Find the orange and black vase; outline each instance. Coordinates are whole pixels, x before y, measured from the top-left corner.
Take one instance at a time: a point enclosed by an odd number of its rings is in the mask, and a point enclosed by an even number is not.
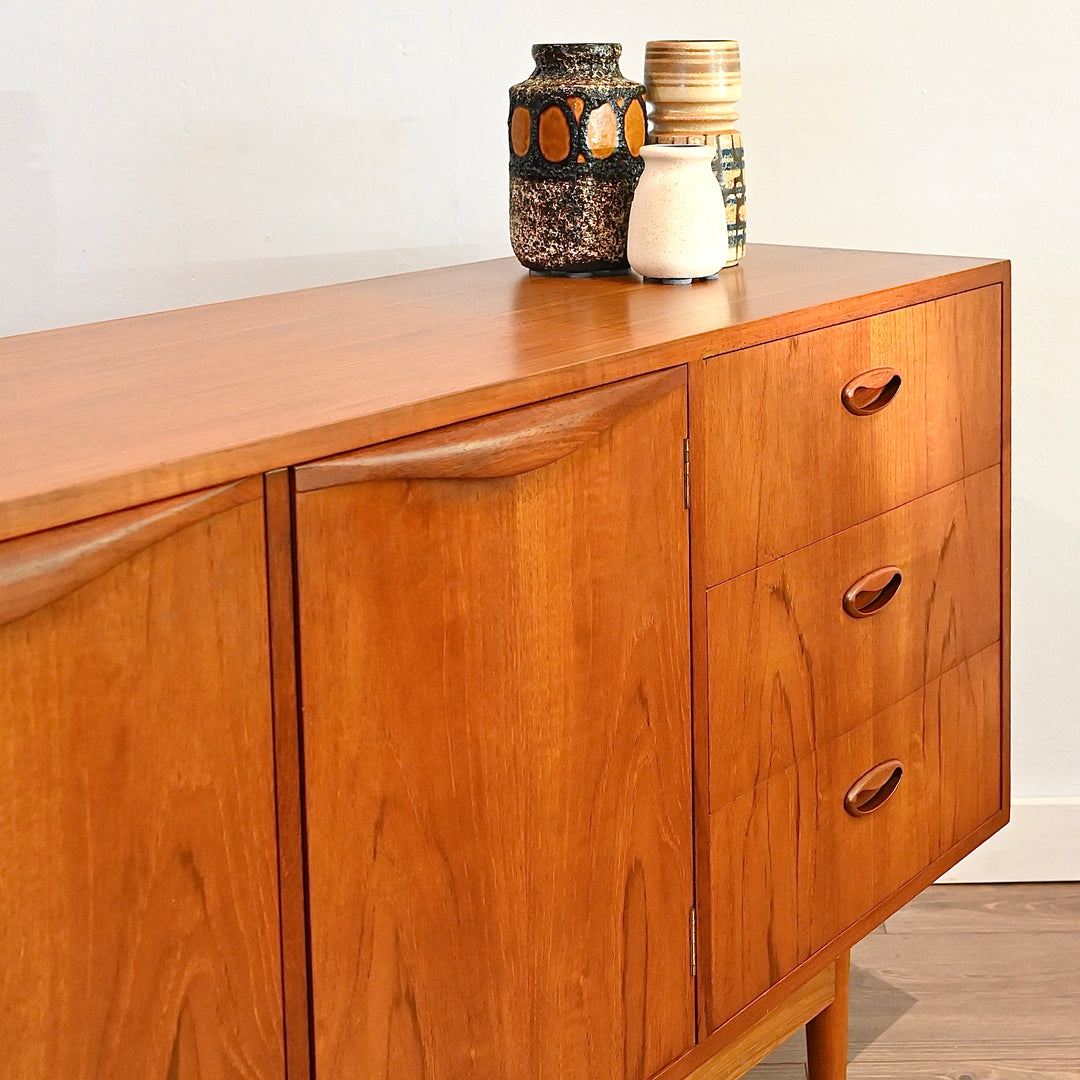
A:
[[[509,136],[510,146],[510,231],[513,250],[519,261],[533,273],[575,276],[626,273],[629,268],[626,256],[627,227],[634,190],[644,166],[639,153],[646,134],[644,86],[624,78],[617,65],[623,48],[618,44],[579,43],[575,44],[537,44],[531,48],[536,67],[530,78],[510,88]]]

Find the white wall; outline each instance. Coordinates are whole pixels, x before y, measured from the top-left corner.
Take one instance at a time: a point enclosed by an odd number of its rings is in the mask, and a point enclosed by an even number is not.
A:
[[[1080,308],[1075,281],[1080,265],[1080,144],[1074,68],[1080,9],[1068,0],[1017,5],[996,0],[839,0],[803,5],[764,0],[738,6],[686,0],[615,6],[595,0],[417,0],[409,6],[385,0],[94,0],[3,0],[0,23],[0,334],[420,267],[506,254],[506,89],[530,71],[529,45],[538,40],[622,40],[625,74],[640,77],[643,43],[649,37],[735,37],[742,42],[751,240],[999,256],[1014,259],[1014,789],[1020,797],[1080,796],[1080,419]]]

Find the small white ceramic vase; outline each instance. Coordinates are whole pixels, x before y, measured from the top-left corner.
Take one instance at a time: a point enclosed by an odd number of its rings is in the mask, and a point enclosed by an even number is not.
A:
[[[631,268],[647,280],[676,284],[688,284],[695,279],[713,277],[724,266],[727,258],[727,222],[724,196],[712,170],[714,148],[702,145],[657,145],[645,145],[640,150],[646,166],[636,189],[629,219],[627,253]]]

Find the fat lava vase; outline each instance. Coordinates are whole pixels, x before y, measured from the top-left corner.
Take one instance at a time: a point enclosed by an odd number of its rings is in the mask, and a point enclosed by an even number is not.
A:
[[[510,233],[513,252],[532,273],[587,276],[628,272],[626,245],[628,219],[635,188],[644,166],[640,154],[646,132],[644,86],[622,77],[618,64],[622,49],[618,43],[534,44],[532,54],[536,66],[530,78],[510,88],[509,131],[510,155]]]

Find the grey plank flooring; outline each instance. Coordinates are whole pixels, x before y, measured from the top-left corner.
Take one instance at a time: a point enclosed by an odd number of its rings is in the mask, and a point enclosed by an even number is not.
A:
[[[1025,883],[1008,885],[961,885],[939,886],[927,890],[886,922],[884,929],[890,934],[960,931],[967,933],[1080,933],[1080,883]]]
[[[1080,1080],[1080,883],[933,886],[853,949],[848,1080]],[[748,1075],[748,1080],[805,1080],[805,1042],[801,1031]]]

